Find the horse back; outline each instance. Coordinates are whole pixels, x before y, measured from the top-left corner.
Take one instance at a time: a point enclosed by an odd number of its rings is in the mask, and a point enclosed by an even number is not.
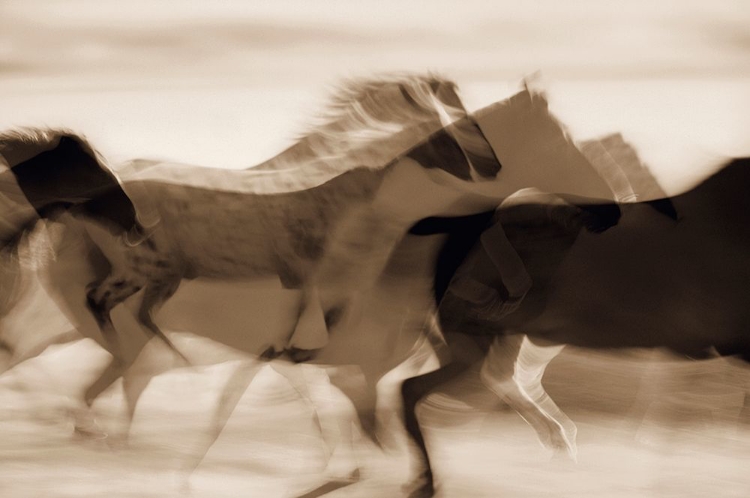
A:
[[[224,279],[230,278],[251,278],[276,274],[289,283],[302,280],[323,254],[333,226],[354,207],[366,203],[372,196],[380,181],[380,174],[359,168],[343,174],[319,186],[301,191],[285,192],[270,195],[195,185],[195,181],[183,182],[178,174],[169,181],[155,180],[142,180],[132,185],[125,184],[139,213],[153,213],[146,217],[156,220],[157,226],[153,237],[158,250],[172,254],[185,275]]]

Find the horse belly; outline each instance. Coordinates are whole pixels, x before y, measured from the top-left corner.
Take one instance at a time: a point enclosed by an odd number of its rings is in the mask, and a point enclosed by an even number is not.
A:
[[[618,348],[633,347],[669,347],[677,350],[696,351],[735,339],[748,317],[746,300],[750,289],[750,271],[746,257],[721,241],[706,238],[704,232],[687,228],[668,231],[626,230],[598,236],[585,234],[561,268],[555,279],[548,305],[544,312],[527,327],[527,333],[582,347]]]

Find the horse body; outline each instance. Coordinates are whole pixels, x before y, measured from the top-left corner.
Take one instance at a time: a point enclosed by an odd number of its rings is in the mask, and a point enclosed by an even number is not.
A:
[[[424,457],[426,483],[415,491],[415,497],[434,493],[427,452],[415,412],[416,403],[433,388],[469,369],[461,338],[473,337],[486,353],[480,376],[485,385],[516,409],[533,426],[543,444],[575,457],[575,426],[549,397],[540,383],[546,366],[568,344],[595,349],[664,348],[699,359],[716,355],[737,355],[750,362],[750,314],[746,303],[750,288],[750,202],[742,188],[750,183],[750,160],[738,159],[687,192],[667,200],[622,204],[619,224],[603,233],[585,232],[584,204],[569,210],[567,217],[551,215],[550,203],[506,204],[473,226],[460,227],[445,246],[436,271],[436,296],[442,299],[438,313],[440,325],[457,360],[432,373],[405,381],[403,388],[407,428]],[[456,295],[457,278],[468,275],[483,278],[483,247],[477,243],[481,234],[500,223],[534,283],[516,311],[497,315]],[[507,292],[497,277],[489,276],[500,298]],[[662,215],[676,212],[678,221]]]
[[[270,275],[281,275],[284,281],[300,283],[309,274],[312,263],[321,257],[332,228],[346,216],[347,212],[367,203],[373,196],[381,180],[382,173],[369,170],[355,170],[314,188],[302,191],[269,195],[255,195],[242,192],[201,188],[173,183],[145,181],[140,185],[147,197],[144,206],[154,206],[160,220],[159,227],[152,232],[155,251],[171,255],[174,259],[170,262],[188,277],[200,276],[225,279],[245,279]],[[134,195],[135,206],[139,208],[139,197]],[[123,187],[128,190],[128,181]]]
[[[520,316],[513,325],[532,337],[585,347],[667,347],[678,352],[701,357],[713,347],[722,352],[750,357],[750,341],[746,327],[750,320],[746,304],[750,283],[750,229],[750,203],[739,187],[750,182],[750,169],[745,161],[737,160],[695,188],[671,199],[681,219],[674,227],[655,217],[646,206],[637,204],[624,206],[623,222],[615,229],[596,237],[583,235],[571,249],[549,288],[548,305],[541,315],[520,325]]]

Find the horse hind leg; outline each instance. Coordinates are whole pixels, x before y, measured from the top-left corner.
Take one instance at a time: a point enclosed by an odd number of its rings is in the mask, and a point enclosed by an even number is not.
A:
[[[557,453],[563,453],[575,460],[577,451],[575,442],[577,430],[574,423],[563,413],[545,391],[541,382],[546,368],[550,361],[560,353],[565,345],[535,345],[527,336],[518,336],[496,338],[481,369],[481,379],[486,386],[518,412],[521,417],[534,428],[543,445],[551,448]],[[512,365],[512,369],[507,368]]]
[[[327,344],[329,327],[326,318],[326,314],[323,309],[318,289],[314,286],[310,286],[304,289],[298,317],[294,328],[288,337],[280,338],[272,344],[262,353],[261,358],[266,359],[273,359],[286,352],[292,361],[297,363],[312,360],[323,347]]]
[[[144,295],[138,313],[138,320],[143,326],[155,336],[161,339],[184,363],[189,365],[190,361],[187,358],[164,333],[158,325],[153,321],[153,315],[168,299],[172,297],[179,287],[181,280],[180,278],[173,278],[155,283],[151,283],[145,288]]]
[[[410,483],[407,490],[409,498],[424,498],[434,496],[435,492],[434,474],[430,461],[426,443],[420,425],[416,410],[419,402],[435,388],[454,379],[469,369],[472,364],[459,360],[450,363],[432,372],[408,379],[403,382],[401,390],[403,405],[403,414],[405,428],[412,441],[417,447],[423,468],[416,481]]]

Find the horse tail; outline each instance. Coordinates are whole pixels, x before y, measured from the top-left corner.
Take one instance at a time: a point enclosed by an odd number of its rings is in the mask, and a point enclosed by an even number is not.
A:
[[[15,182],[9,170],[3,171],[3,159],[0,155],[0,317],[6,316],[22,297],[27,286],[20,255],[21,244],[27,233],[31,231],[39,219],[35,210],[28,203]]]
[[[7,315],[10,311],[18,302],[23,295],[27,286],[23,285],[25,281],[19,259],[17,247],[17,241],[10,241],[4,245],[0,251],[0,317]]]

